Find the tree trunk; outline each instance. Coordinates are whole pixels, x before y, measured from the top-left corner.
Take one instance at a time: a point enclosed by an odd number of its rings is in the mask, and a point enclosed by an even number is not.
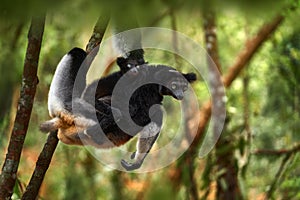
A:
[[[33,174],[24,194],[21,199],[36,199],[37,196],[43,180],[51,161],[53,155],[57,145],[58,141],[57,135],[57,131],[53,132],[51,132],[48,137],[47,142],[44,146],[43,149],[40,154]],[[98,52],[100,44],[107,26],[108,18],[104,17],[106,18],[103,20],[99,18],[94,29],[94,31],[89,42],[86,47],[87,52],[92,53],[90,52],[94,53],[88,58],[90,59],[86,61],[91,63]],[[93,51],[92,52],[92,48],[98,48]],[[102,25],[104,26],[106,27],[102,27]]]
[[[22,84],[16,117],[15,119],[14,126],[11,136],[5,161],[3,165],[2,172],[0,179],[0,199],[10,199],[13,192],[13,189],[16,181],[18,168],[21,154],[29,123],[35,94],[38,81],[37,73],[38,65],[43,33],[44,31],[45,15],[32,19],[31,24],[28,35],[28,44],[24,64],[24,68],[22,80]]]
[[[282,22],[284,18],[282,15],[278,15],[269,23],[262,26],[257,33],[257,34],[250,39],[246,41],[245,48],[238,54],[236,59],[233,65],[229,68],[227,73],[222,76],[223,83],[227,89],[237,77],[242,69],[248,64],[253,56],[259,48],[279,26]],[[200,110],[199,115],[200,115],[198,129],[197,134],[195,138],[187,152],[183,156],[182,160],[188,159],[187,154],[191,154],[193,158],[197,157],[197,149],[204,133],[207,124],[211,116],[211,109],[212,103],[210,101],[205,102]],[[171,175],[170,179],[174,182],[180,182],[181,175],[183,169],[181,165],[177,165],[175,169],[176,173],[170,173]],[[172,177],[172,175],[176,175],[176,177]]]

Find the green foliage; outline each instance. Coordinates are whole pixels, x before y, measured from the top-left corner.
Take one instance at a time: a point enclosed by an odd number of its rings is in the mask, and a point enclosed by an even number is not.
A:
[[[300,89],[299,85],[300,81],[299,79],[300,75],[300,35],[298,31],[294,31],[296,32],[288,38],[287,38],[279,44],[275,46],[277,53],[279,56],[273,59],[273,63],[272,67],[275,73],[271,74],[268,85],[268,93],[269,99],[268,103],[265,108],[265,113],[268,114],[268,113],[272,114],[276,110],[277,114],[279,112],[280,116],[284,119],[294,112],[299,113],[298,104],[300,100]],[[276,95],[280,91],[281,95]]]
[[[299,178],[300,169],[299,171],[300,159],[299,154],[297,154],[293,159],[291,163],[287,168],[286,172],[285,173],[285,178],[282,183],[280,187],[280,192],[282,195],[284,199],[298,199],[300,196],[299,187],[300,189],[300,176]]]
[[[2,27],[2,31],[0,33],[0,39],[1,37],[0,44],[1,49],[0,66],[0,74],[5,75],[5,78],[0,79],[0,97],[7,97],[1,99],[0,110],[0,121],[2,121],[4,116],[8,113],[11,105],[14,89],[21,84],[21,76],[24,58],[25,47],[26,41],[20,40],[21,37],[26,37],[26,33],[24,29],[24,24],[17,22],[8,22],[0,26],[0,31]]]
[[[169,200],[176,199],[175,193],[174,192],[171,186],[171,184],[168,180],[164,180],[156,178],[152,183],[150,188],[148,188],[146,197],[144,198],[148,200],[157,199],[164,199]]]
[[[42,121],[49,118],[46,106],[48,89],[56,66],[62,55],[75,46],[84,48],[91,34],[95,22],[99,14],[111,10],[125,26],[133,26],[130,19],[136,14],[141,25],[148,26],[159,16],[170,9],[174,9],[178,31],[182,32],[204,46],[203,20],[201,16],[201,10],[206,8],[206,1],[122,1],[90,1],[77,0],[70,2],[53,1],[49,2],[30,0],[26,3],[18,1],[2,1],[0,7],[0,44],[1,48],[0,65],[0,97],[0,151],[2,159],[6,152],[8,127],[11,121],[9,113],[11,108],[13,89],[21,84],[21,76],[27,42],[28,20],[31,14],[38,10],[48,10],[47,18],[39,65],[39,83],[28,133],[24,146],[24,153],[20,165],[19,179],[23,184],[28,182],[38,154],[47,136],[40,133],[37,125]],[[224,144],[218,147],[217,154],[220,159],[231,154],[228,164],[239,172],[245,194],[250,199],[255,199],[263,193],[272,182],[280,164],[278,157],[249,156],[249,152],[258,149],[274,149],[289,148],[299,140],[300,121],[299,117],[300,107],[300,40],[298,20],[299,11],[286,12],[287,20],[271,39],[262,46],[248,65],[247,75],[249,76],[249,120],[252,137],[251,145],[246,138],[244,119],[245,103],[243,97],[244,86],[242,78],[238,78],[227,92],[227,109],[230,120],[222,136]],[[45,199],[134,199],[142,193],[143,199],[187,199],[190,185],[190,166],[181,160],[176,164],[182,166],[183,171],[179,188],[175,190],[168,177],[169,167],[150,174],[129,174],[112,171],[101,164],[81,147],[73,147],[60,144],[45,179],[40,196]],[[244,42],[255,33],[264,22],[270,21],[272,16],[289,3],[289,1],[239,1],[233,0],[225,1],[211,1],[211,6],[216,10],[218,27],[217,32],[220,60],[224,74],[236,59],[236,55],[244,48]],[[225,168],[216,169],[218,159],[214,153],[203,159],[192,163],[195,168],[195,178],[198,185],[200,197],[207,198],[215,188],[214,183],[220,179],[220,183],[225,188],[230,186],[222,176],[228,172]],[[299,157],[297,153],[289,163],[274,193],[276,199],[300,199]],[[165,98],[164,105],[168,111],[162,134],[156,148],[164,147],[176,133],[181,119],[180,104],[174,102],[172,98]],[[166,52],[146,49],[146,60],[152,63],[161,63],[174,66],[183,71],[192,71],[192,66],[181,58],[179,66],[174,55]],[[206,85],[202,80],[193,86],[201,104],[211,97]],[[170,15],[167,15],[154,25],[171,28]],[[15,198],[21,195],[19,188],[15,186]],[[146,191],[141,192],[140,185],[146,185]],[[134,140],[129,146],[133,150],[135,146]]]

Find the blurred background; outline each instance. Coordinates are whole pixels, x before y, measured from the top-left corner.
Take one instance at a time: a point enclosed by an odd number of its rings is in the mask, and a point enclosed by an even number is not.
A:
[[[196,150],[188,151],[173,164],[155,172],[142,174],[127,173],[113,170],[100,163],[83,147],[69,146],[59,143],[39,194],[41,199],[208,199],[300,199],[300,160],[299,155],[300,121],[300,46],[299,1],[246,1],[201,1],[197,2],[177,0],[135,1],[91,1],[75,0],[63,3],[59,1],[43,2],[32,0],[26,2],[20,1],[2,1],[0,7],[0,122],[0,164],[4,162],[16,112],[19,95],[31,16],[41,11],[47,12],[45,28],[39,62],[38,76],[39,80],[29,127],[23,150],[13,197],[18,199],[26,187],[33,171],[38,156],[48,136],[39,131],[38,124],[48,119],[47,100],[48,90],[57,64],[63,55],[75,46],[84,48],[92,35],[93,29],[99,15],[109,11],[126,24],[135,15],[141,27],[146,26],[163,27],[181,32],[206,48],[209,41],[206,36],[213,30],[215,40],[211,56],[215,60],[222,74],[226,74],[230,68],[239,58],[241,52],[251,45],[248,41],[261,34],[260,30],[265,24],[270,23],[278,16],[284,18],[282,22],[260,46],[226,92],[227,98],[226,106],[227,118],[222,134],[215,148],[205,157],[200,159]],[[178,124],[173,122],[180,121],[179,103],[170,98],[165,98],[164,105],[169,110],[165,126],[157,145],[163,145],[176,133]],[[185,72],[191,69],[188,64],[169,52],[145,50],[145,57],[148,62],[166,64]],[[199,80],[193,87],[199,100],[200,107],[210,98],[205,81]],[[193,116],[199,114],[198,109],[189,104],[189,116],[186,120],[186,132],[193,125]],[[104,38],[111,36],[112,30],[110,22]],[[176,46],[176,40],[170,40],[170,45]],[[118,70],[114,64],[109,72]],[[127,145],[135,147],[135,140]]]

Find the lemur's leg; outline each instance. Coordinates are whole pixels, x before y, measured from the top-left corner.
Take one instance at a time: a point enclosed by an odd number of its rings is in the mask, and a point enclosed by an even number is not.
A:
[[[95,125],[95,126],[90,127],[87,129],[80,132],[73,136],[80,139],[84,145],[90,145],[94,146],[98,148],[111,148],[116,147],[113,140],[112,142],[110,136],[111,134],[109,133],[107,134],[102,131],[99,129],[99,125]],[[120,134],[116,134],[121,138],[122,137]],[[115,139],[114,137],[113,139]],[[118,139],[117,137],[116,139]]]
[[[123,141],[127,141],[132,137],[130,136],[129,136],[118,128],[115,120],[113,116],[112,115],[108,116],[104,116],[98,113],[97,115],[99,124],[93,127],[91,127],[84,132],[87,136],[88,135],[95,145],[93,146],[97,146],[101,148],[111,147],[120,146],[120,145],[126,143]]]
[[[109,123],[114,121],[114,116],[116,121],[117,121],[121,118],[122,114],[121,114],[120,110],[110,106],[109,101],[108,102],[106,98],[101,98],[96,101],[96,107],[94,107],[83,99],[75,99],[73,105],[73,110],[75,115],[76,113],[77,118],[82,119],[81,115],[87,119],[83,121],[77,120],[75,120],[75,124],[80,126],[84,126],[86,120],[89,119],[93,121],[95,121],[96,120],[92,120],[97,116],[104,116],[108,119]]]
[[[74,100],[72,106],[73,113],[80,114],[84,116],[88,116],[92,114],[95,114],[96,110],[95,107],[88,102],[81,98],[77,98],[75,99]]]
[[[80,130],[75,126],[71,126],[67,128],[60,128],[58,131],[58,139],[62,142],[66,144],[73,145],[83,145],[83,142],[81,141],[85,140],[84,135],[82,135],[80,136],[78,132]]]
[[[114,144],[109,141],[109,140],[103,132],[99,131],[99,125],[95,125],[85,129],[79,128],[81,127],[72,126],[65,129],[64,128],[60,128],[58,132],[58,137],[63,143],[71,145],[91,145],[100,148],[105,148],[114,147]]]
[[[144,160],[151,149],[153,145],[157,139],[159,135],[160,129],[161,128],[157,123],[153,122],[151,122],[143,128],[143,129],[140,133],[139,138],[137,144],[137,152],[134,153],[134,162],[132,163],[128,163],[127,161],[123,160],[121,162],[122,166],[128,171],[134,170],[140,168]]]
[[[108,118],[112,118],[114,117],[117,122],[122,116],[121,111],[117,108],[111,106],[111,96],[106,96],[108,97],[104,97],[97,99],[95,104],[96,110],[100,113],[98,114],[103,114],[107,116]]]

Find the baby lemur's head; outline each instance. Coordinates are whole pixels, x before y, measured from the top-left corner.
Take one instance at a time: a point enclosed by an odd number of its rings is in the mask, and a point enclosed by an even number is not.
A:
[[[118,57],[116,61],[120,69],[123,74],[130,70],[132,71],[129,73],[137,73],[136,66],[142,65],[146,63],[144,59],[144,53],[143,49],[137,49],[132,51],[131,51],[127,57]],[[134,69],[132,70],[130,69]]]

